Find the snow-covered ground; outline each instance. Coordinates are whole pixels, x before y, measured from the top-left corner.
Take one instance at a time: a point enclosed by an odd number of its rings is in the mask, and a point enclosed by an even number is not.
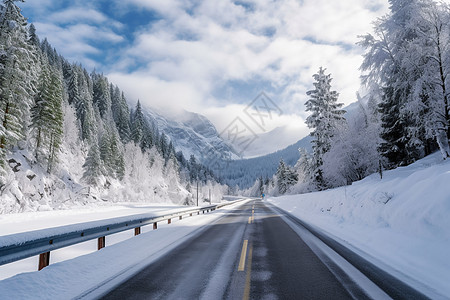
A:
[[[0,299],[52,299],[73,298],[86,291],[96,287],[104,281],[115,280],[117,275],[121,278],[138,268],[142,261],[149,262],[155,260],[162,255],[225,214],[229,209],[233,209],[237,203],[208,214],[175,220],[169,225],[164,222],[158,224],[158,230],[153,230],[151,226],[142,227],[142,234],[134,238],[133,230],[126,231],[105,237],[107,248],[97,251],[97,241],[95,240],[56,250],[51,252],[50,266],[37,273],[38,257],[33,257],[0,267]],[[139,214],[160,215],[181,210],[186,210],[186,206],[171,206],[166,204],[156,205],[142,205],[130,203],[111,207],[103,207],[74,210],[40,212],[4,215],[0,215],[0,238],[15,233],[21,233],[41,229],[67,225],[74,225],[79,223],[102,220]],[[120,260],[114,259],[118,252],[126,258]]]
[[[271,198],[267,200],[308,223],[325,231],[342,241],[366,257],[392,272],[421,291],[441,294],[445,299],[450,293],[450,160],[443,161],[439,152],[408,166],[385,172],[382,180],[377,173],[349,186],[320,192]]]

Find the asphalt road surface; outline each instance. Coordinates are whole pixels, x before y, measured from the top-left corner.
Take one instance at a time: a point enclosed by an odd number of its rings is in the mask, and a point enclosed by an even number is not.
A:
[[[278,299],[352,299],[355,294],[332,273],[298,235],[283,220],[280,215],[272,211],[260,200],[248,202],[213,224],[201,234],[178,247],[105,295],[103,299]]]

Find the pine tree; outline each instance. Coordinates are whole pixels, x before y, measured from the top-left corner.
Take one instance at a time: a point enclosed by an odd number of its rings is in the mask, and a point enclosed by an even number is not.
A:
[[[75,84],[75,79],[78,84],[78,97],[76,90],[73,90],[73,100],[75,104],[76,111],[78,120],[80,120],[80,130],[82,139],[89,142],[93,142],[95,133],[97,132],[97,128],[96,124],[95,113],[93,106],[92,93],[92,84],[88,75],[83,71],[79,68],[77,68],[78,74],[72,79],[74,80],[73,85]],[[70,98],[70,91],[69,93],[69,100]]]
[[[100,156],[100,152],[97,143],[93,143],[90,148],[85,162],[83,165],[84,172],[82,178],[82,180],[91,185],[97,185],[99,178],[102,174],[102,166]]]
[[[50,118],[50,99],[53,95],[50,94],[50,86],[49,88],[50,78],[48,62],[46,55],[43,55],[43,59],[40,78],[39,79],[40,86],[38,88],[38,92],[35,97],[33,106],[31,109],[31,125],[30,123],[31,132],[35,140],[35,150],[34,156],[36,161],[39,162],[42,160],[45,154],[45,142],[47,137],[46,135],[47,123]]]
[[[381,125],[382,129],[380,136],[382,139],[379,148],[380,153],[389,160],[391,166],[402,165],[406,164],[408,155],[407,149],[406,130],[406,124],[407,122],[400,112],[400,101],[398,98],[401,96],[392,88],[384,88],[383,100],[379,105],[379,112],[381,115]]]
[[[42,72],[40,78],[40,86],[37,94],[35,98],[35,102],[31,110],[31,122],[30,126],[33,135],[36,141],[35,152],[35,157],[36,161],[43,162],[44,154],[47,165],[47,171],[50,173],[58,161],[58,152],[62,143],[63,131],[63,124],[64,118],[62,109],[63,91],[62,83],[59,74],[54,70],[49,70],[48,62],[45,54],[43,55]]]
[[[299,159],[294,167],[296,171],[300,176],[302,182],[303,182],[308,186],[315,185],[314,178],[314,170],[315,172],[314,165],[312,159],[312,158],[305,148],[298,148],[300,156]]]
[[[36,29],[34,25],[35,24],[30,24],[29,31],[29,37],[28,42],[36,48],[34,49],[39,49],[40,51],[40,42],[38,37],[36,33]]]
[[[159,145],[159,149],[164,159],[167,159],[169,155],[169,151],[168,146],[169,146],[166,135],[163,132],[160,137]]]
[[[28,33],[26,20],[22,15],[19,8],[15,5],[14,0],[4,0],[2,13],[0,16],[0,164],[4,169],[5,163],[6,150],[10,147],[16,144],[19,140],[24,139],[27,133],[29,111],[34,94],[33,77],[37,73],[36,66],[36,57],[32,46],[27,41]]]
[[[109,84],[106,78],[102,75],[96,74],[95,71],[92,75],[93,89],[93,101],[97,106],[99,110],[101,118],[105,119],[111,115],[111,97],[110,93]]]
[[[258,196],[263,194],[264,192],[264,182],[262,177],[261,175],[258,179],[258,190],[259,194]]]
[[[278,166],[276,174],[275,173],[277,180],[277,185],[278,191],[280,194],[284,194],[287,190],[287,188],[285,184],[286,174],[286,166],[283,160],[281,159]]]
[[[100,147],[100,156],[103,163],[105,173],[103,174],[106,176],[110,176],[122,180],[124,176],[125,172],[124,168],[125,168],[124,156],[117,132],[113,126],[108,126],[105,130],[101,138]]]
[[[367,73],[364,77],[363,83],[378,85],[382,93],[381,102],[379,106],[379,113],[381,114],[382,128],[381,136],[384,140],[380,146],[380,151],[390,162],[391,167],[409,163],[420,157],[424,151],[416,148],[430,148],[425,146],[428,142],[426,137],[423,119],[427,112],[427,95],[423,93],[424,89],[418,86],[417,82],[424,73],[423,64],[429,54],[422,51],[428,47],[415,46],[418,40],[423,40],[420,36],[425,31],[427,36],[431,33],[426,29],[426,20],[417,22],[417,18],[434,3],[428,0],[389,0],[391,13],[377,21],[374,28],[375,36],[368,34],[362,37],[360,43],[366,50],[361,70]]]
[[[145,132],[147,128],[148,128],[147,123],[143,114],[141,106],[140,101],[138,100],[135,111],[134,112],[132,118],[132,128],[131,137],[134,142],[134,143],[139,145],[146,132]]]
[[[312,130],[311,135],[313,138],[312,142],[314,165],[314,178],[319,189],[324,189],[326,185],[323,179],[323,172],[322,168],[323,162],[323,155],[330,150],[331,144],[331,140],[335,134],[336,130],[346,122],[343,116],[345,111],[340,109],[344,104],[337,103],[338,95],[337,91],[331,91],[331,83],[332,79],[330,74],[325,75],[325,70],[321,67],[318,73],[313,76],[316,82],[314,84],[315,89],[307,92],[307,95],[311,97],[306,103],[306,111],[310,111],[311,115],[306,118],[306,123]]]
[[[410,22],[417,27],[416,38],[410,43],[404,65],[412,87],[411,99],[409,99],[406,109],[414,122],[409,131],[410,135],[414,137],[419,131],[423,140],[430,137],[435,139],[444,159],[450,157],[450,148],[448,140],[450,136],[449,124],[450,120],[449,109],[449,95],[448,78],[450,71],[450,7],[447,5],[430,2],[425,6],[421,6]]]
[[[113,117],[120,136],[121,140],[125,143],[129,142],[131,133],[129,119],[130,121],[130,113],[124,94],[120,92],[119,88],[116,85],[115,87],[111,84],[110,88],[112,111]]]

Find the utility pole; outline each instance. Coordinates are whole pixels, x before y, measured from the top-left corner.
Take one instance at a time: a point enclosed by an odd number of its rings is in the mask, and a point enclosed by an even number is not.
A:
[[[211,198],[211,189],[209,189],[209,198],[210,206],[212,201]]]
[[[197,205],[198,207],[198,203],[199,191],[198,178],[197,180]]]

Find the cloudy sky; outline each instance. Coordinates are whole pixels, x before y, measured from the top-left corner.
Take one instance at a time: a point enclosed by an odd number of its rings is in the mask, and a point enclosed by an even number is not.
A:
[[[348,104],[356,100],[355,94],[359,87],[359,72],[362,50],[354,44],[358,41],[357,36],[371,31],[373,21],[388,11],[388,0],[266,0],[252,1],[210,0],[202,1],[180,0],[102,0],[92,1],[70,0],[29,0],[19,4],[24,15],[34,24],[41,39],[46,37],[53,46],[70,61],[82,63],[88,70],[96,70],[105,74],[126,93],[128,99],[133,103],[137,100],[172,115],[183,109],[204,114],[215,124],[219,132],[226,128],[237,116],[257,133],[270,139],[270,131],[277,128],[277,145],[271,145],[267,151],[288,145],[307,135],[308,131],[304,122],[306,115],[304,104],[307,100],[306,91],[312,88],[312,76],[322,66],[333,76],[333,88],[340,93],[339,101]],[[261,129],[243,111],[261,92],[265,92],[281,111],[281,115],[275,114]]]

